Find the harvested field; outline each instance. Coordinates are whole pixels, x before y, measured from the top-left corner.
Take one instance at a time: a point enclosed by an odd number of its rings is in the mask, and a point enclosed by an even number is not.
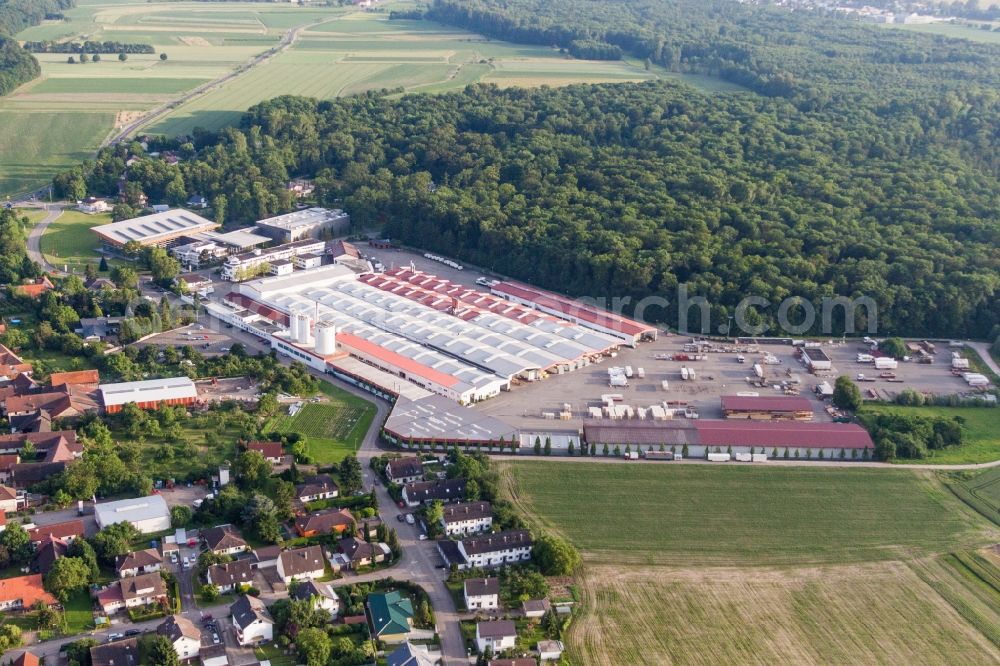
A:
[[[1000,650],[961,616],[951,605],[910,568],[899,561],[871,564],[791,569],[620,569],[616,567],[588,567],[582,578],[583,613],[569,628],[569,648],[575,663],[590,664],[813,664],[997,663],[1000,659]],[[955,589],[963,599],[972,595],[960,582]],[[943,571],[941,563],[933,562],[926,566]]]

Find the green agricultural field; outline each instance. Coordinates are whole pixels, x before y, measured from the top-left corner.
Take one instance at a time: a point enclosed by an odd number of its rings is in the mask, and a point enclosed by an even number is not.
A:
[[[72,94],[86,93],[95,94],[117,94],[121,93],[157,95],[161,94],[182,92],[203,83],[206,79],[170,78],[161,77],[139,78],[95,77],[79,77],[69,78],[63,77],[45,79],[30,89],[32,94],[43,94],[47,93]]]
[[[87,263],[98,263],[99,259],[95,253],[100,244],[97,235],[90,231],[91,227],[109,223],[112,219],[107,214],[89,215],[73,210],[66,210],[46,229],[41,239],[41,250],[46,260],[61,269],[65,266],[72,272],[82,272]]]
[[[375,414],[375,407],[369,402],[338,390],[339,395],[326,402],[305,404],[295,415],[278,417],[268,426],[271,431],[278,434],[297,432],[305,435],[310,455],[320,464],[336,463],[359,448]]]
[[[571,83],[644,80],[670,74],[662,71],[647,71],[637,63],[584,61],[571,59],[553,49],[489,41],[481,36],[427,21],[389,21],[383,16],[353,13],[308,28],[292,48],[219,89],[186,103],[148,129],[171,136],[190,133],[196,127],[215,129],[238,122],[240,116],[249,106],[281,94],[303,95],[326,99],[378,89],[400,88],[409,91],[434,93],[460,88],[479,81],[495,82],[501,85],[562,85]]]
[[[904,464],[977,464],[1000,460],[1000,408],[974,407],[941,407],[933,406],[913,407],[876,404],[866,404],[862,409],[867,412],[887,412],[950,418],[958,417],[963,420],[964,443],[960,446],[939,451],[929,451],[929,458],[918,460],[896,460]]]
[[[25,191],[44,185],[57,171],[78,163],[90,156],[111,129],[114,113],[77,112],[10,111],[0,102],[0,195]]]
[[[984,516],[1000,526],[1000,467],[993,467],[983,470],[970,470],[942,473],[942,477],[954,493],[961,499]]]
[[[1000,23],[981,22],[975,25],[940,23],[921,25],[886,24],[886,27],[922,32],[949,37],[994,44],[1000,43],[1000,30],[996,29],[1000,27]],[[991,29],[985,30],[977,26],[984,25],[989,25]]]
[[[577,462],[521,461],[501,464],[504,488],[533,526],[564,535],[580,549],[585,563],[577,578],[580,604],[565,639],[572,662],[588,665],[613,663],[996,663],[1000,658],[1000,595],[956,563],[960,555],[995,542],[999,532],[944,489],[931,472],[878,468],[711,466],[699,464],[639,465]],[[971,557],[976,574],[992,580],[998,574],[988,548]]]
[[[587,562],[598,564],[627,563],[649,565],[683,562],[700,565],[801,564],[823,562],[854,562],[889,559],[907,555],[943,552],[961,547],[975,547],[994,541],[1000,533],[963,505],[927,471],[818,467],[767,467],[688,465],[642,465],[524,461],[503,465],[511,495],[536,524],[562,533],[579,547]]]

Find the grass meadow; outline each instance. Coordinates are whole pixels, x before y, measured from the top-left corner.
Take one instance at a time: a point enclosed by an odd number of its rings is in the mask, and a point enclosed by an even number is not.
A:
[[[901,469],[600,464],[522,461],[501,464],[505,491],[536,526],[562,534],[579,548],[585,562],[576,580],[581,604],[565,638],[571,661],[582,664],[629,663],[988,663],[1000,660],[1000,576],[990,544],[997,540],[998,530],[954,498],[931,472]],[[962,557],[984,560],[975,572],[957,562]]]
[[[99,264],[99,259],[94,250],[100,245],[97,235],[90,231],[92,227],[109,223],[111,219],[110,215],[104,214],[88,215],[75,210],[66,210],[47,228],[41,239],[41,250],[47,261],[61,269],[65,267],[72,272],[82,273],[87,263]]]
[[[936,451],[930,451],[928,458],[917,460],[896,460],[902,464],[976,464],[990,462],[1000,459],[1000,408],[972,407],[948,407],[930,406],[912,407],[877,404],[865,404],[863,408],[864,412],[897,413],[931,417],[960,418],[964,421],[963,430],[964,437],[962,446]]]
[[[307,403],[293,416],[286,415],[277,417],[265,428],[278,435],[296,432],[305,435],[311,457],[319,464],[333,464],[355,452],[359,448],[375,414],[374,404],[344,392],[334,397],[329,402]]]

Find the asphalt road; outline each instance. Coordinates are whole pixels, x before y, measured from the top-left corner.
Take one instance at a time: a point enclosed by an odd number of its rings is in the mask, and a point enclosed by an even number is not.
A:
[[[40,240],[49,225],[53,222],[63,213],[64,204],[41,204],[46,211],[46,216],[33,227],[29,233],[27,240],[27,251],[29,258],[38,263],[42,269],[55,275],[64,275],[64,272],[47,262],[41,252],[40,247]]]

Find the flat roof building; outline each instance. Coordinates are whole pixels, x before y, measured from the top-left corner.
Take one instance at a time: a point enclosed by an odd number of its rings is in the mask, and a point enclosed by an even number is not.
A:
[[[95,505],[95,518],[99,529],[103,529],[110,525],[126,521],[144,533],[151,533],[170,529],[170,512],[162,495],[151,495],[144,497],[115,501]]]
[[[813,417],[812,405],[807,398],[792,396],[746,396],[730,395],[721,397],[721,405],[724,416],[728,419],[775,420],[788,420],[811,421]]]
[[[268,236],[276,242],[287,243],[306,238],[316,238],[323,232],[328,230],[334,234],[340,234],[346,232],[350,225],[350,216],[342,210],[314,207],[277,216],[258,221],[257,226],[261,233]]]
[[[221,225],[185,209],[173,209],[167,211],[95,227],[91,230],[97,234],[106,247],[121,248],[133,241],[145,247],[169,247],[184,236],[212,230]]]
[[[186,405],[193,404],[197,398],[197,390],[193,381],[187,377],[168,378],[100,385],[98,389],[103,407],[107,413],[117,413],[126,403],[134,403],[144,409],[156,409],[162,402],[171,405]]]

